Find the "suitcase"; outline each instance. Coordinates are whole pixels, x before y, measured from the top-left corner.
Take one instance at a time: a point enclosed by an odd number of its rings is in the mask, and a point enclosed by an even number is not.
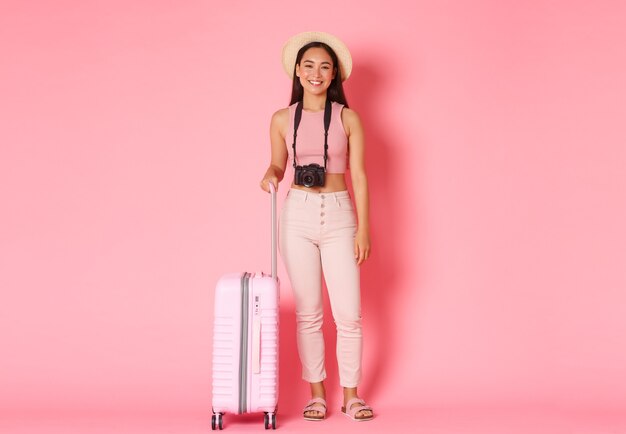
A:
[[[212,388],[212,429],[223,429],[223,414],[228,413],[238,414],[263,412],[265,429],[276,429],[276,416],[278,393],[278,340],[279,318],[279,282],[276,272],[277,239],[276,226],[276,191],[270,182],[272,215],[271,244],[271,275],[247,273],[234,273],[223,275],[216,284],[214,306]]]

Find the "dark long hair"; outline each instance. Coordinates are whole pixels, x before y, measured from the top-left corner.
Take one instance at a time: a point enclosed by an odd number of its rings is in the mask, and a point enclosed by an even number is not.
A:
[[[327,98],[333,101],[343,104],[345,107],[349,107],[343,90],[340,70],[337,56],[333,49],[325,43],[315,41],[317,42],[311,42],[301,47],[297,54],[293,72],[293,80],[291,100],[290,105],[303,100],[304,91],[299,78],[295,73],[296,65],[299,65],[304,54],[309,48],[316,47],[320,47],[326,50],[331,57],[335,71],[335,77],[331,82],[327,90]]]

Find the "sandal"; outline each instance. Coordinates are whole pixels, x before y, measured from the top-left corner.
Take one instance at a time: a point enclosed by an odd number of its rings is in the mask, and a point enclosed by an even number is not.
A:
[[[320,421],[325,419],[326,411],[326,402],[324,398],[314,398],[309,400],[303,411],[303,415],[305,420],[314,421]],[[309,411],[316,411],[322,414],[321,415],[313,416],[307,416],[305,413]],[[318,403],[323,405],[323,407],[313,405]]]
[[[353,398],[348,401],[347,406],[341,408],[342,413],[351,419],[355,421],[367,421],[373,419],[373,412],[372,408],[366,405],[365,406],[365,401],[359,398]],[[362,410],[371,410],[372,414],[366,417],[356,417],[356,413]],[[358,406],[352,407],[355,403],[362,404]],[[346,412],[346,408],[348,409]]]

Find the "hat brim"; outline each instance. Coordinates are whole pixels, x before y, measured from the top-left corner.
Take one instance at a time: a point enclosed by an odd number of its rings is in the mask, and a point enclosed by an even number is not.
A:
[[[295,35],[288,40],[283,47],[282,52],[282,59],[283,67],[288,76],[293,79],[294,68],[298,51],[305,45],[311,42],[322,42],[331,47],[338,57],[339,69],[342,82],[350,76],[352,68],[352,59],[349,51],[347,47],[340,39],[335,36],[325,32],[309,31]]]

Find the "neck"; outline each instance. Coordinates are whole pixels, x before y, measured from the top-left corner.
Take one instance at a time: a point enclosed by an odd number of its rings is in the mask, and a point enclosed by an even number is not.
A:
[[[306,92],[303,96],[303,109],[310,111],[319,111],[324,110],[326,101],[327,95],[326,93],[321,95],[313,95]]]

